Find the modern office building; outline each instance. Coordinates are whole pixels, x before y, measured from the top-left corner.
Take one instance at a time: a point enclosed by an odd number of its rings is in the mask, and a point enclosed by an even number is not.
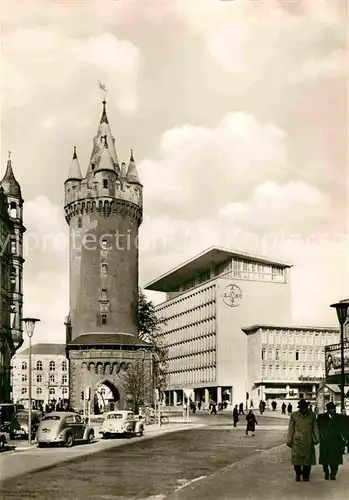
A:
[[[169,348],[169,370],[167,400],[168,404],[177,404],[183,400],[183,388],[193,388],[195,400],[223,402],[227,400],[235,404],[245,401],[249,389],[248,376],[248,336],[241,329],[250,324],[291,324],[291,289],[290,264],[244,253],[232,251],[217,247],[213,247],[151,282],[144,289],[166,292],[166,300],[155,308],[161,322],[162,336]]]
[[[65,345],[63,344],[40,343],[32,346],[32,400],[35,406],[44,405],[50,402],[69,398],[69,383],[68,362],[66,358]],[[12,365],[12,381],[13,399],[14,403],[20,403],[27,407],[28,403],[29,375],[28,371],[29,357],[29,348],[13,356]]]
[[[23,202],[20,186],[14,175],[10,158],[9,158],[4,176],[0,183],[0,240],[1,244],[0,263],[0,388],[0,403],[7,403],[11,401],[11,358],[21,346],[23,342],[22,319],[23,291],[22,287],[23,275],[23,234],[25,230],[23,223]]]
[[[302,398],[315,400],[317,392],[325,377],[325,346],[338,342],[339,336],[339,328],[321,327],[288,327],[269,324],[267,325],[255,325],[241,328],[247,337],[247,392],[253,401],[258,402],[262,399],[266,401],[274,399],[292,400]]]

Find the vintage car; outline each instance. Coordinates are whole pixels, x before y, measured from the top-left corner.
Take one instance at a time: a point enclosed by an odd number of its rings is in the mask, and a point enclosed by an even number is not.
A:
[[[52,412],[44,416],[41,421],[38,428],[36,438],[38,447],[43,447],[46,445],[56,443],[68,447],[72,447],[75,442],[87,442],[92,443],[94,440],[94,430],[85,421],[82,416],[74,412]]]
[[[15,414],[21,410],[24,410],[24,406],[21,404],[4,403],[0,404],[0,431],[4,432],[9,433],[10,428],[10,424]]]
[[[103,438],[107,438],[118,435],[122,435],[128,437],[136,435],[142,436],[144,433],[144,423],[142,417],[136,417],[134,413],[130,411],[113,411],[105,413],[105,418],[102,424],[99,432]]]
[[[28,410],[21,410],[15,414],[11,421],[10,426],[9,433],[11,441],[12,440],[18,437],[28,437],[29,419],[29,414]],[[31,424],[32,438],[34,438],[40,422],[43,413],[37,410],[32,410],[31,415]]]

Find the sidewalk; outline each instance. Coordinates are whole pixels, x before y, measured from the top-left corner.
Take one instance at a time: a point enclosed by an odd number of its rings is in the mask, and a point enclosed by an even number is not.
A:
[[[349,498],[349,455],[344,456],[344,465],[340,468],[336,481],[324,481],[322,466],[314,466],[312,470],[311,481],[307,483],[296,483],[293,468],[290,462],[290,451],[284,444],[276,448],[259,453],[229,466],[218,472],[206,478],[194,480],[178,489],[175,493],[168,497],[168,500],[220,500],[328,500],[344,500]]]
[[[202,425],[194,424],[170,424],[164,425],[160,428],[156,426],[147,426],[144,436],[139,438],[113,439],[104,440],[100,439],[91,444],[80,444],[70,448],[52,447],[41,449],[35,443],[31,447],[23,446],[15,450],[2,452],[0,456],[0,481],[4,481],[24,474],[52,467],[64,462],[66,462],[97,453],[105,449],[117,447],[127,444],[127,445],[154,438],[161,435],[187,429],[203,427]]]

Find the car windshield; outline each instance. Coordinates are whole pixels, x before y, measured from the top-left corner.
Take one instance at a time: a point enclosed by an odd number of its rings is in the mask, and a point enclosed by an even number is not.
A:
[[[124,415],[120,413],[116,413],[118,414],[111,414],[107,416],[107,419],[120,419],[124,418]]]
[[[42,420],[49,421],[49,420],[53,421],[57,421],[60,420],[61,417],[57,415],[49,415],[45,416]]]

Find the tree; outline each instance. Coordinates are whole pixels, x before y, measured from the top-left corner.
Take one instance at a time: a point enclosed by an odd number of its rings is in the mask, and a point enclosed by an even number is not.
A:
[[[152,399],[152,388],[153,390],[149,361],[143,359],[141,360],[137,359],[127,370],[124,375],[124,388],[126,395],[126,399],[130,402],[133,411],[137,414],[141,406],[148,404]]]
[[[160,325],[162,320],[157,317],[153,302],[147,299],[143,291],[139,288],[138,313],[138,327],[139,337],[143,340],[152,344],[153,346],[153,382],[154,388],[161,392],[166,388],[167,380],[167,363],[168,349],[162,338]]]

